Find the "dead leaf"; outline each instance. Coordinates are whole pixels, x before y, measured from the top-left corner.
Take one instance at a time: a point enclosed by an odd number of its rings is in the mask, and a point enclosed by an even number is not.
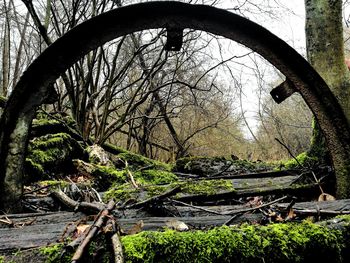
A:
[[[144,228],[144,224],[143,220],[141,220],[137,222],[132,228],[125,232],[130,235],[136,234],[142,231],[143,226]]]
[[[78,182],[76,183],[84,183],[85,179],[84,176],[79,176],[76,181]]]
[[[189,229],[189,227],[183,222],[175,219],[171,219],[173,220],[170,220],[165,223],[167,227],[168,227],[175,230],[182,232],[183,231],[188,231]]]
[[[326,201],[335,201],[336,199],[335,197],[331,195],[326,193],[322,193],[319,197],[318,200],[319,202]]]
[[[91,226],[87,224],[81,224],[83,225],[78,225],[76,231],[76,235],[79,236],[83,234],[83,233],[87,231],[87,229]]]
[[[283,222],[284,221],[282,217],[280,216],[282,215],[277,215],[275,221],[278,222]]]
[[[250,207],[256,207],[262,205],[263,201],[262,203],[262,197],[260,196],[256,196],[254,197],[248,201],[247,205]]]
[[[285,218],[286,222],[288,220],[290,220],[296,217],[296,214],[295,214],[293,209],[291,208],[288,213],[287,217]]]

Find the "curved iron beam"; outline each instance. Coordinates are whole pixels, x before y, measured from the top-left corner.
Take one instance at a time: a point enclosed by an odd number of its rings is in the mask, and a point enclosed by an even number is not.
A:
[[[350,130],[347,120],[336,99],[324,81],[302,56],[287,44],[276,36],[259,25],[244,18],[224,10],[202,5],[194,5],[177,2],[149,2],[119,8],[97,16],[77,26],[63,36],[50,46],[29,66],[20,79],[9,99],[1,119],[0,144],[0,191],[5,189],[9,184],[19,180],[18,175],[13,170],[23,164],[24,153],[21,147],[25,145],[21,140],[27,137],[27,129],[35,108],[42,103],[47,93],[47,87],[51,84],[67,69],[82,56],[106,42],[121,36],[137,31],[155,28],[189,28],[205,31],[231,39],[240,43],[260,54],[282,72],[293,84],[300,93],[316,117],[324,133],[331,151],[334,164],[337,170],[344,174],[350,172]],[[350,196],[350,182],[337,190],[340,196]],[[13,196],[19,193],[8,193]]]

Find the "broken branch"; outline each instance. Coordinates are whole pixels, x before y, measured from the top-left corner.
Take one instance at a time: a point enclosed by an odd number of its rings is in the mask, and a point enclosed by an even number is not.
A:
[[[72,258],[72,263],[76,263],[80,261],[86,249],[86,248],[92,240],[92,239],[98,232],[103,226],[106,222],[110,213],[114,208],[116,204],[112,199],[103,210],[101,210],[99,214],[87,233],[86,233],[82,242],[77,249],[75,253]]]
[[[78,202],[70,198],[60,189],[59,189],[52,192],[51,195],[61,202],[63,204],[68,207],[73,209],[74,210],[83,211],[91,213],[95,213],[100,211],[104,209],[105,205],[106,204],[100,203]]]

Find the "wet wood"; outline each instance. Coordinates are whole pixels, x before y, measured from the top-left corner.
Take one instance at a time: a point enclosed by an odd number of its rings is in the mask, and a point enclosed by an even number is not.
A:
[[[105,204],[101,203],[93,202],[95,203],[83,202],[78,202],[68,197],[62,190],[58,189],[51,192],[51,195],[55,198],[60,202],[69,208],[69,209],[74,210],[82,211],[90,214],[97,213],[105,208]]]
[[[57,212],[46,215],[42,213],[32,214],[29,218],[37,218],[37,221],[31,225],[20,228],[9,228],[6,226],[0,229],[0,253],[3,253],[20,249],[26,249],[43,246],[57,242],[62,236],[68,224],[86,218],[83,214],[71,212]],[[175,217],[147,217],[145,218],[128,218],[118,219],[118,223],[123,230],[131,229],[139,220],[143,220],[144,223],[143,230],[158,230],[164,229],[166,223]],[[200,217],[182,217],[177,219],[194,228],[200,229],[210,226],[220,226],[231,217],[229,216],[204,216]],[[258,222],[262,219],[262,215],[258,214],[247,214],[236,219],[233,223],[250,222]],[[28,214],[22,216],[16,215],[7,215],[11,219],[24,221],[28,219]]]
[[[0,216],[0,219],[9,219],[15,223],[16,228],[12,227],[4,223],[0,223],[0,253],[4,253],[7,251],[13,251],[19,249],[25,249],[43,246],[56,242],[61,239],[68,225],[76,223],[80,220],[92,220],[83,213],[67,212],[50,212],[48,213],[37,213],[17,214],[4,216]],[[195,208],[181,206],[176,206],[176,208],[183,217],[178,217],[177,220],[181,221],[188,225],[190,228],[201,229],[214,226],[220,226],[229,220],[233,220],[229,224],[236,224],[244,222],[261,222],[264,217],[260,212],[241,214],[235,218],[230,215],[212,215],[203,210],[197,212]],[[166,226],[166,222],[173,220],[175,217],[149,217],[146,212],[138,209],[130,209],[125,211],[113,210],[114,216],[118,218],[118,223],[124,231],[128,231],[142,219],[143,225],[142,230],[155,230],[162,229]],[[350,212],[350,199],[341,200],[318,202],[305,202],[297,203],[292,207],[298,215],[298,211],[320,211],[321,216],[323,211],[325,212],[334,211],[326,215],[343,214]],[[255,209],[240,205],[230,205],[226,206],[201,206],[201,208],[208,209],[219,212],[230,211],[230,214],[235,211],[241,211],[248,212]],[[273,204],[277,210],[283,211],[290,203]],[[27,226],[25,222],[33,222]]]
[[[286,170],[282,171],[273,171],[254,173],[250,173],[240,174],[232,172],[223,172],[216,176],[210,175],[205,176],[205,175],[192,174],[177,172],[173,173],[185,179],[189,179],[189,178],[202,180],[206,180],[227,179],[255,179],[268,178],[272,178],[288,176],[296,176],[301,174],[300,170]]]
[[[293,206],[293,210],[296,214],[303,215],[319,215],[332,216],[344,214],[350,214],[350,199],[345,199],[341,200],[330,201],[316,202],[303,202],[297,203]],[[289,205],[284,203],[282,204],[277,204],[276,207],[283,209],[284,209]]]
[[[204,194],[196,195],[186,195],[176,198],[176,200],[185,202],[190,203],[198,204],[202,204],[224,200],[228,202],[233,199],[236,200],[243,197],[259,196],[276,195],[287,195],[309,197],[313,197],[319,195],[319,186],[316,184],[308,184],[304,185],[297,186],[293,185],[282,185],[270,187],[255,188],[243,190],[223,192],[215,194],[209,195]]]

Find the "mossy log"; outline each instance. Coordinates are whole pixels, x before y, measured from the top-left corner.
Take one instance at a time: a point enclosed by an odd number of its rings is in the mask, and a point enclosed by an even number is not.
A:
[[[337,218],[316,224],[307,221],[300,223],[287,223],[273,224],[265,226],[244,224],[240,226],[224,226],[202,231],[177,232],[173,230],[167,230],[163,232],[145,231],[138,234],[125,236],[121,239],[124,249],[125,262],[184,262],[188,263],[195,262],[284,262],[349,262],[350,258],[350,216]],[[35,262],[70,262],[69,254],[62,257],[63,245],[43,247],[56,242],[62,235],[64,224],[54,224],[25,226],[21,229],[1,229],[0,252],[3,257],[19,262],[28,262],[32,255],[41,257]],[[20,252],[24,247],[31,248],[41,246],[40,250],[33,250]],[[122,226],[136,221],[117,220]],[[214,222],[220,222],[217,216],[209,218]],[[45,238],[46,243],[37,238]],[[90,253],[95,253],[94,249],[90,248]],[[189,224],[185,217],[182,221]],[[24,261],[22,254],[27,255]],[[17,253],[11,254],[11,250]],[[200,218],[197,223],[204,219]],[[208,216],[204,220],[208,221]],[[16,236],[11,236],[13,232]]]
[[[30,133],[30,137],[33,138],[43,136],[49,134],[64,133],[68,134],[74,139],[78,141],[82,141],[83,140],[81,136],[75,129],[73,120],[72,120],[68,118],[58,117],[55,119],[51,118],[49,119],[43,118],[37,119],[33,119]]]
[[[0,250],[0,255],[7,252],[15,251],[21,249],[26,249],[43,246],[56,242],[62,238],[65,231],[76,222],[89,220],[90,225],[94,217],[87,217],[81,213],[69,212],[56,212],[54,213],[37,213],[25,214],[7,215],[7,218],[14,222],[18,226],[22,226],[19,228],[9,228],[8,225],[0,222]],[[126,231],[132,228],[135,224],[141,220],[143,221],[143,230],[161,230],[166,227],[166,223],[174,219],[174,217],[137,217],[135,218],[119,218],[118,223],[122,229]],[[223,225],[231,216],[203,216],[201,217],[183,217],[178,219],[184,222],[194,228],[210,227]],[[232,223],[255,222],[262,220],[262,215],[254,214],[250,214],[237,219]],[[138,214],[137,210],[133,210],[129,213]],[[25,225],[25,222],[33,222],[29,225]]]
[[[173,173],[182,178],[203,180],[203,179],[207,180],[214,179],[212,180],[219,179],[255,179],[268,178],[272,178],[288,176],[297,176],[301,174],[301,170],[283,170],[279,171],[271,171],[255,173],[244,173],[240,174],[228,172],[221,172],[215,176],[207,176],[195,174],[191,174],[178,172]]]
[[[122,238],[126,262],[194,262],[250,262],[341,262],[349,262],[349,255],[350,246],[348,242],[350,235],[350,229],[349,218],[330,221],[326,224],[321,225],[305,222],[298,224],[274,224],[265,226],[249,225],[216,228],[207,231],[185,232],[177,232],[170,230],[163,232],[142,232],[138,234]]]
[[[73,168],[71,160],[74,158],[84,158],[85,154],[84,150],[80,144],[69,135],[65,133],[59,133],[55,134],[49,134],[32,139],[29,143],[25,163],[26,182],[31,182],[39,180],[48,179],[51,173],[66,171]]]
[[[185,158],[178,159],[173,167],[173,171],[185,174],[190,174],[199,176],[204,176],[209,177],[221,175],[224,173],[229,173],[230,175],[246,173],[263,172],[263,171],[272,170],[273,166],[265,163],[261,162],[254,163],[249,161],[243,160],[234,160],[230,157],[183,157]]]

